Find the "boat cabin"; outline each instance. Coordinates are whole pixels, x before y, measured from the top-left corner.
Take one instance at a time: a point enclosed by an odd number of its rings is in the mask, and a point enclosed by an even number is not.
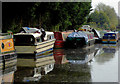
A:
[[[44,40],[43,40],[41,35],[43,34],[35,33],[19,33],[14,35],[15,46],[19,45],[20,46],[34,45],[36,45],[42,42],[54,39],[54,34],[51,32],[46,32],[46,36],[45,36]]]

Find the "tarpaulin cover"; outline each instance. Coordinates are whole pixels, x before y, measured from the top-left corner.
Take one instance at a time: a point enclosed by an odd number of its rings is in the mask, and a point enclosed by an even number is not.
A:
[[[78,31],[80,32],[73,32],[67,36],[70,37],[74,37],[85,38],[85,41],[88,42],[88,37],[86,33],[82,31]]]

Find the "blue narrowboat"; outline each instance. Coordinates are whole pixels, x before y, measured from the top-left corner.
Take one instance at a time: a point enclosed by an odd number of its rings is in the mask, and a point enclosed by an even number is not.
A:
[[[105,33],[102,39],[102,43],[117,43],[118,41],[118,36],[119,38],[118,32],[107,32],[109,33]]]

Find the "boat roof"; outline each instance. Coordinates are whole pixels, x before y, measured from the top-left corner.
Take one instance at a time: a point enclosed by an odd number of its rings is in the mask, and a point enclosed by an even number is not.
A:
[[[13,35],[30,35],[34,36],[34,38],[40,37],[42,34],[40,33],[17,33]]]
[[[46,32],[47,35],[54,34],[53,32],[47,31]]]
[[[88,37],[86,33],[82,31],[78,31],[80,32],[73,32],[67,36],[70,37],[84,37],[86,41],[88,41]]]
[[[37,31],[41,33],[40,29],[36,28],[28,27],[22,27],[26,33],[35,33]]]
[[[112,32],[106,32],[109,33],[117,33],[119,32],[115,32],[111,31]]]

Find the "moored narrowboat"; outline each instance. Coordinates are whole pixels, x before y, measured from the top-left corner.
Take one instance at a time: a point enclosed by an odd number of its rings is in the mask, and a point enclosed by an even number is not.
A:
[[[119,39],[119,35],[118,32],[107,32],[109,33],[105,33],[102,39],[102,43],[115,43],[116,44],[117,43]]]
[[[53,51],[54,42],[55,42],[54,34],[55,33],[51,32],[46,31],[46,35],[44,35],[45,37],[44,36],[43,38],[43,33],[39,32],[36,33],[32,32],[25,33],[27,32],[23,33],[18,33],[14,35],[15,45],[16,51],[19,57],[19,55],[25,56],[27,55],[32,56],[36,56],[40,55],[39,56],[47,52],[49,52]],[[30,31],[30,29],[34,30],[33,29],[35,28],[30,28],[28,30]]]
[[[55,43],[54,48],[63,48],[65,44],[64,44],[68,35],[74,31],[70,30],[69,31],[59,32],[54,32],[55,39],[56,39]]]
[[[67,47],[75,47],[87,45],[89,46],[93,44],[94,44],[95,40],[94,38],[94,34],[91,32],[85,31],[87,32],[83,31],[77,31],[79,32],[74,32],[68,35],[66,42]]]
[[[15,51],[13,39],[13,35],[10,33],[3,33],[1,34],[0,35],[0,66],[1,64],[0,68],[4,69],[3,70],[8,67],[10,67],[14,65],[16,65],[17,60],[17,56]]]

